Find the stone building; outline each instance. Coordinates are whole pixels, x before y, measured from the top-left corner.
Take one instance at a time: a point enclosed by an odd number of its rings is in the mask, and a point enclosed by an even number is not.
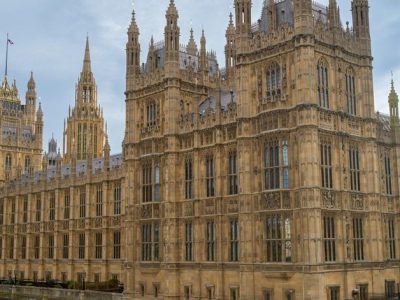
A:
[[[42,156],[43,126],[43,115],[40,104],[37,110],[36,87],[32,72],[27,88],[25,105],[21,102],[15,80],[11,86],[6,75],[0,87],[0,121],[1,125],[0,138],[0,183],[2,184],[8,180],[12,180],[24,174],[28,174],[31,170],[40,168]]]
[[[226,30],[225,69],[219,69],[215,53],[207,50],[205,32],[201,36],[199,49],[192,30],[187,45],[181,44],[178,9],[172,0],[166,13],[165,40],[157,43],[152,38],[145,63],[141,64],[140,31],[133,13],[126,48],[126,124],[122,155],[111,156],[105,133],[104,155],[87,155],[83,161],[73,149],[68,163],[57,154],[56,166],[48,166],[45,159],[41,171],[6,185],[0,193],[1,248],[0,277],[10,276],[14,273],[25,278],[100,281],[116,276],[124,285],[124,298],[129,299],[330,299],[369,299],[373,294],[391,296],[400,277],[399,253],[399,141],[398,97],[392,82],[389,98],[390,116],[376,113],[374,106],[368,0],[352,0],[353,27],[343,26],[336,1],[330,0],[328,8],[309,0],[265,1],[260,20],[252,24],[251,0],[237,0]]]

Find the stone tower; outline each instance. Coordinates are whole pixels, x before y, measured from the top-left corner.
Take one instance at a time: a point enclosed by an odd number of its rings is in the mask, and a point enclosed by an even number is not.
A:
[[[83,66],[78,83],[76,87],[75,100],[75,108],[69,110],[68,118],[65,123],[63,145],[63,149],[65,162],[70,162],[75,154],[77,160],[86,160],[89,152],[92,158],[97,158],[102,156],[105,139],[105,129],[103,115],[102,111],[97,102],[97,88],[91,68],[91,64],[89,44],[89,39],[87,36]]]

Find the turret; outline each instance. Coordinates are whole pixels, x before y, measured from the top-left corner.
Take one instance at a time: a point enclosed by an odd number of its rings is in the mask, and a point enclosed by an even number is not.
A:
[[[249,36],[251,32],[251,11],[252,1],[250,0],[237,0],[235,3],[236,28],[236,30],[237,34],[242,35],[249,37]]]
[[[39,103],[39,105],[38,109],[36,113],[35,132],[35,139],[38,147],[42,148],[43,138],[43,112],[41,107],[41,103]]]
[[[104,147],[104,163],[103,167],[105,171],[109,169],[110,167],[110,146],[108,140],[108,136],[106,136],[106,139]]]
[[[225,64],[227,76],[229,78],[233,78],[234,71],[236,63],[236,58],[235,37],[235,27],[233,23],[233,16],[231,12],[229,18],[230,16],[229,24],[226,31],[225,59]]]
[[[389,106],[390,112],[390,123],[392,128],[398,127],[399,125],[399,114],[398,107],[399,99],[394,87],[394,82],[392,78],[391,85],[391,90],[388,99]]]
[[[178,19],[179,17],[178,12],[175,6],[174,0],[170,0],[170,3],[166,13],[166,21],[167,23],[165,27],[165,34],[164,32],[165,38],[165,61],[166,59],[165,65],[166,69],[171,68],[179,68],[179,42],[180,30],[178,26]]]
[[[295,33],[298,34],[312,34],[313,32],[313,21],[312,4],[312,0],[294,0],[294,21]]]
[[[329,27],[332,31],[332,29],[336,29],[340,27],[340,16],[339,9],[337,5],[337,1],[335,0],[329,0],[328,16],[329,20]]]
[[[26,100],[26,111],[27,113],[31,118],[32,121],[34,118],[36,103],[36,86],[35,81],[33,77],[33,72],[31,72],[30,80],[29,80],[27,85]]]
[[[202,30],[202,34],[200,44],[201,44],[200,49],[200,56],[199,65],[200,71],[205,72],[209,71],[208,70],[207,49],[206,51],[206,40],[204,32],[204,30]]]
[[[135,12],[133,9],[131,23],[128,29],[128,41],[126,45],[127,63],[127,77],[133,77],[140,72],[140,48],[139,37],[140,33],[136,21],[135,16]]]
[[[152,35],[151,39],[148,52],[147,63],[147,72],[153,72],[156,68],[156,56],[154,42],[153,36]]]
[[[361,39],[365,39],[369,40],[370,38],[369,19],[369,9],[368,0],[353,0],[352,3],[352,8],[353,28],[355,33],[357,37]]]
[[[191,29],[190,32],[190,36],[189,41],[186,48],[186,52],[191,55],[194,56],[196,56],[198,51],[196,43],[194,39],[193,29]]]

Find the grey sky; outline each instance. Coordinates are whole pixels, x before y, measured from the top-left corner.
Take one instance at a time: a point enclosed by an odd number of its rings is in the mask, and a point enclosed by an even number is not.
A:
[[[103,109],[108,126],[112,153],[120,152],[124,131],[124,119],[125,53],[126,31],[131,19],[132,0],[0,0],[0,67],[4,70],[5,41],[7,31],[15,44],[10,47],[9,66],[9,77],[16,78],[20,96],[24,100],[30,70],[34,71],[38,94],[42,99],[42,104],[45,116],[44,147],[47,151],[47,142],[53,133],[62,148],[62,138],[63,120],[68,112],[68,106],[74,104],[75,87],[82,65],[86,33],[90,36],[92,67],[98,87],[98,100]],[[376,110],[387,112],[387,97],[390,85],[390,70],[394,72],[397,88],[400,89],[400,16],[400,0],[370,0],[374,63],[375,96]],[[193,27],[198,46],[202,27],[206,31],[207,48],[216,50],[220,66],[224,66],[224,55],[225,31],[228,21],[228,16],[232,9],[233,0],[175,0],[180,15],[181,43],[187,44],[190,28]],[[136,0],[135,7],[136,15],[141,35],[142,61],[146,58],[148,45],[152,34],[156,42],[162,40],[165,22],[165,12],[170,0]],[[348,19],[351,25],[350,8],[350,0],[338,0],[341,10],[343,25]],[[253,0],[253,23],[259,18],[263,0]],[[328,0],[318,1],[327,5]]]

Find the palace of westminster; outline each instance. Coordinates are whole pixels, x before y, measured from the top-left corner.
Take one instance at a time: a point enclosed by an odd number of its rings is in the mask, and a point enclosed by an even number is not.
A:
[[[145,63],[141,63],[138,25],[134,13],[127,33],[126,56],[126,118],[122,154],[111,156],[102,111],[97,102],[96,84],[91,68],[89,45],[87,40],[83,66],[76,89],[75,104],[64,123],[63,150],[58,150],[53,138],[43,156],[43,111],[37,102],[34,76],[28,82],[25,104],[21,103],[16,85],[4,77],[0,90],[0,279],[15,277],[19,279],[96,282],[117,279],[124,285],[124,299],[216,299],[311,300],[368,299],[373,294],[393,295],[400,277],[400,129],[397,94],[392,83],[389,99],[390,115],[375,113],[368,0],[352,0],[352,27],[342,25],[337,0],[329,0],[329,7],[307,0],[265,0],[260,19],[252,24],[250,0],[236,0],[226,29],[225,68],[219,68],[215,52],[207,51],[204,30],[198,48],[192,31],[187,45],[181,44],[177,5],[171,0],[167,9],[163,41],[156,43],[151,39]]]

